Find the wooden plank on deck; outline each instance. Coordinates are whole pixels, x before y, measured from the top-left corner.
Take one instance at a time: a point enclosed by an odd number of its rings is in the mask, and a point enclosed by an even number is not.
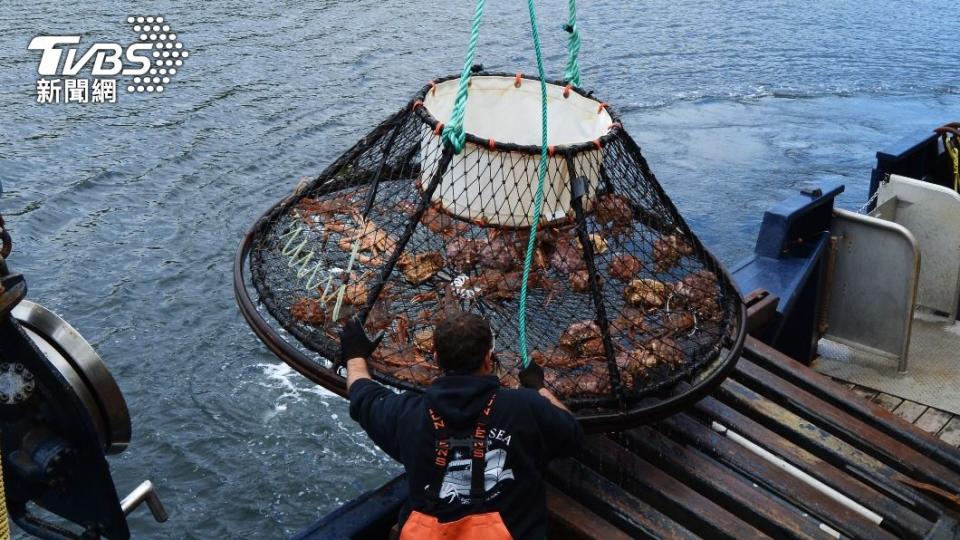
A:
[[[851,418],[843,409],[820,400],[810,393],[794,386],[746,358],[742,358],[737,364],[733,376],[734,380],[759,391],[772,400],[786,405],[793,411],[818,427],[851,444],[861,444],[865,441],[869,441],[868,445],[861,446],[860,450],[903,472],[916,473],[921,480],[955,492],[960,492],[960,471],[952,470],[947,466],[936,461],[920,449],[914,448],[910,444],[881,431],[874,425],[863,420]]]
[[[835,453],[831,455],[829,449],[824,446],[817,448],[812,445],[804,448],[729,407],[713,397],[707,397],[697,403],[694,410],[696,415],[710,422],[717,422],[736,431],[750,440],[861,504],[881,514],[888,523],[893,523],[910,534],[921,538],[932,525],[918,514],[936,512],[928,505],[923,504],[908,508],[898,499],[855,476],[849,474],[842,456]],[[818,436],[814,439],[822,441]]]
[[[881,392],[872,400],[876,403],[888,411],[893,411],[903,403],[903,399],[892,395]]]
[[[855,385],[851,390],[857,395],[868,401],[872,400],[878,393],[878,391],[863,386]]]
[[[927,408],[926,406],[909,400],[904,400],[893,412],[893,413],[911,424],[915,422],[923,413]]]
[[[630,536],[620,530],[553,486],[547,485],[546,498],[550,518],[548,525],[550,537],[561,537],[573,540],[601,538],[613,540],[630,540]]]
[[[960,417],[955,416],[946,424],[939,434],[939,438],[945,442],[953,446],[960,446]]]
[[[946,424],[951,419],[951,413],[930,407],[916,420],[915,425],[928,432],[934,434],[938,433]]]
[[[552,485],[579,502],[592,512],[602,512],[605,519],[631,536],[642,538],[660,538],[666,540],[691,540],[701,537],[691,532],[677,521],[666,515],[603,476],[598,472],[570,458],[553,462],[548,469]],[[547,505],[552,520],[555,508]]]

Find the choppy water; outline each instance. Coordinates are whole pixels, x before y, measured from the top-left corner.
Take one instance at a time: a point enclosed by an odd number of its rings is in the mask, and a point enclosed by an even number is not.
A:
[[[0,1],[0,178],[6,191],[0,201],[17,243],[11,265],[28,276],[32,297],[64,315],[98,347],[125,391],[135,422],[131,449],[112,461],[118,488],[125,492],[145,477],[155,480],[172,516],[168,524],[156,525],[141,511],[130,521],[137,538],[281,537],[398,471],[349,420],[344,402],[313,387],[275,360],[248,330],[234,306],[230,284],[231,259],[242,232],[259,212],[289,191],[299,176],[314,174],[433,77],[459,71],[472,7],[466,2],[376,0],[254,3],[231,0],[150,3],[173,26],[193,55],[163,95],[122,95],[116,105],[35,105],[38,54],[25,48],[35,34],[83,34],[83,41],[131,41],[124,20],[134,6],[123,2]],[[960,76],[955,47],[943,38],[956,33],[956,5],[945,0],[910,4],[880,0],[807,2],[674,1],[581,2],[583,82],[617,108],[665,187],[697,232],[729,264],[750,252],[762,210],[808,181],[836,177],[849,183],[842,205],[854,209],[863,201],[874,151],[906,134],[960,117]],[[477,61],[494,70],[534,72],[523,2],[490,1]],[[550,73],[559,76],[565,59],[562,24],[566,1],[538,1]]]

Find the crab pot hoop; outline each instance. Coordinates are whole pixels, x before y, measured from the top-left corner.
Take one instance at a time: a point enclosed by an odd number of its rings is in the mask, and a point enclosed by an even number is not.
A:
[[[540,161],[542,133],[540,99],[540,85],[535,82],[523,84],[523,78],[492,76],[471,76],[464,125],[469,145],[476,147],[466,157],[447,168],[433,202],[451,214],[466,220],[508,227],[529,227],[534,217],[534,189],[512,192],[497,188],[523,180],[536,179]],[[577,149],[578,158],[591,165],[583,170],[594,172],[585,179],[593,186],[599,181],[596,173],[602,160],[601,138],[609,132],[614,123],[608,111],[600,102],[555,84],[547,84],[548,145],[551,149],[546,177],[551,181],[545,186],[542,213],[544,221],[551,222],[567,219],[570,212],[570,181],[564,155],[570,147]],[[453,110],[460,78],[453,78],[436,83],[422,96],[424,127],[421,149],[421,185],[434,174],[439,163],[430,156],[440,156],[443,141],[435,126],[448,123]],[[504,152],[520,153],[509,168],[501,167]]]
[[[488,319],[498,341],[496,373],[505,386],[516,386],[519,367],[517,310],[523,250],[527,244],[539,158],[539,128],[517,129],[503,115],[505,110],[521,120],[516,124],[540,126],[519,114],[538,103],[524,92],[539,94],[538,80],[511,75],[482,73],[471,78],[464,151],[457,155],[438,141],[456,77],[430,82],[405,106],[352,147],[315,178],[272,207],[252,226],[236,258],[234,287],[242,312],[259,337],[279,356],[310,379],[342,395],[346,381],[327,360],[338,356],[338,328],[347,317],[360,315],[369,334],[385,331],[384,341],[371,360],[373,378],[400,389],[422,391],[440,373],[432,359],[432,329],[437,320],[456,310],[475,311]],[[745,335],[745,308],[729,275],[693,234],[658,183],[637,145],[621,127],[615,112],[580,89],[550,83],[551,149],[545,182],[544,213],[529,285],[527,342],[533,359],[545,367],[548,385],[591,430],[609,430],[648,421],[682,408],[720,383],[738,359]],[[251,285],[269,317],[265,317],[250,298]],[[579,128],[562,129],[563,122],[578,123]]]

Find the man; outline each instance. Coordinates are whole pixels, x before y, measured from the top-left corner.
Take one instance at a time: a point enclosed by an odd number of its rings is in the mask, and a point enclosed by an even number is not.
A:
[[[401,515],[401,540],[417,538],[519,538],[545,538],[546,509],[543,470],[548,461],[574,452],[583,437],[578,421],[543,384],[543,370],[533,363],[519,374],[524,389],[502,389],[493,373],[493,336],[486,320],[472,313],[458,313],[437,324],[434,333],[434,358],[443,373],[422,395],[409,392],[398,394],[370,380],[366,362],[376,347],[355,318],[346,324],[341,335],[341,360],[346,362],[351,417],[359,423],[378,446],[405,467],[410,495]]]

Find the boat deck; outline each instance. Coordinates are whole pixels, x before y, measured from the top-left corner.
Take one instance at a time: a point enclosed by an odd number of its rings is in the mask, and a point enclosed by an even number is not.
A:
[[[838,381],[856,394],[869,401],[876,404],[954,447],[960,448],[960,416],[947,411],[862,386],[855,384]]]
[[[731,378],[689,410],[656,423],[618,433],[589,436],[577,457],[557,461],[548,466],[548,537],[553,538],[601,538],[736,539],[753,538],[960,539],[960,450],[956,449],[957,421],[933,409],[864,389],[842,385],[750,337]],[[303,539],[352,538],[391,538],[390,528],[406,495],[406,482],[402,476],[348,504],[296,536]]]
[[[907,400],[914,403],[920,403],[953,414],[960,414],[960,393],[956,390],[960,375],[960,322],[935,317],[918,312],[913,321],[908,358],[908,368],[906,373],[898,373],[896,360],[849,347],[826,340],[821,340],[818,348],[819,356],[813,366],[817,371],[833,378]],[[908,419],[915,407],[908,404],[904,409]]]
[[[595,516],[586,522],[616,528],[623,538],[960,538],[956,515],[960,485],[960,452],[956,447],[956,422],[943,432],[952,419],[932,409],[867,391],[845,387],[751,338],[732,376],[693,409],[653,425],[616,434],[590,437],[581,456],[551,465],[549,479],[556,488]],[[593,532],[573,528],[566,537],[596,537]],[[567,505],[551,502],[551,517],[562,516]]]

